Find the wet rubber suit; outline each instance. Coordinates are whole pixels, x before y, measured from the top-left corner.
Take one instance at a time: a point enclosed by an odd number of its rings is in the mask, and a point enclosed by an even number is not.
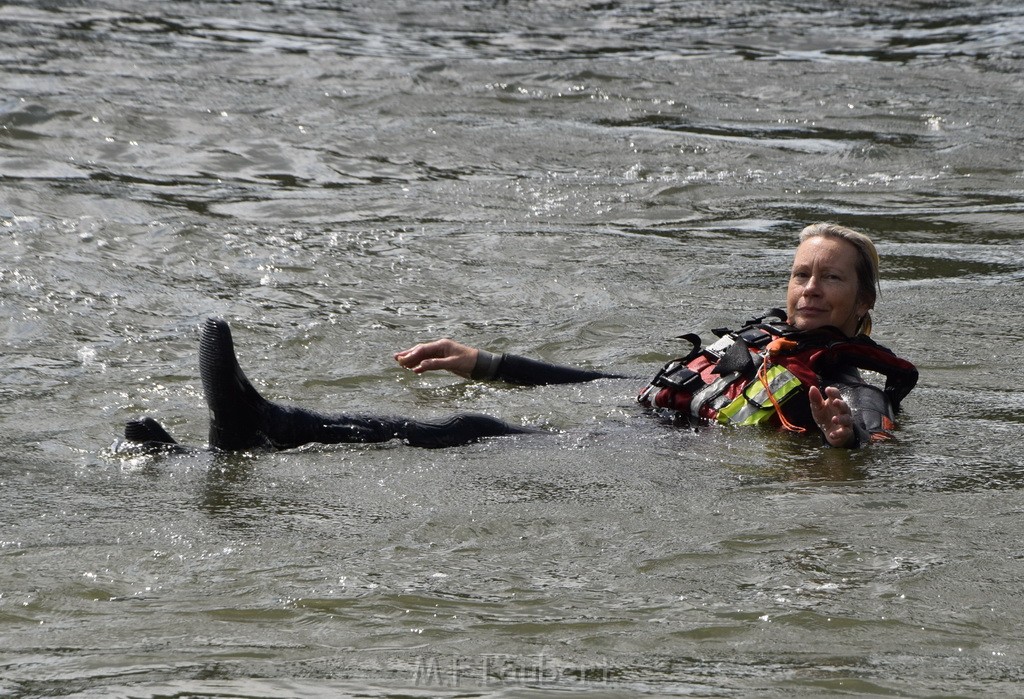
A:
[[[398,417],[358,414],[325,414],[294,406],[281,405],[263,398],[247,379],[237,361],[229,326],[222,320],[211,318],[203,326],[200,343],[200,367],[205,397],[210,410],[210,447],[226,451],[266,448],[287,449],[310,443],[370,443],[401,439],[413,447],[438,448],[466,444],[485,437],[530,433],[538,430],[515,426],[486,415],[462,413],[441,420],[415,420]],[[501,380],[516,384],[533,385],[580,383],[601,379],[632,378],[621,375],[554,364],[510,354],[494,354],[481,350],[471,377],[476,380]],[[865,383],[854,367],[832,376],[823,377],[823,386],[837,386],[852,409],[857,446],[868,443],[874,435],[888,430],[894,412],[882,390]],[[176,442],[156,420],[146,417],[128,422],[125,431],[127,440],[149,446],[177,446]],[[807,401],[803,399],[796,411],[787,410],[790,420],[816,430]]]
[[[415,420],[399,417],[359,414],[325,414],[299,407],[277,404],[262,397],[247,378],[237,362],[229,325],[222,320],[211,318],[203,325],[200,341],[200,368],[205,398],[210,410],[209,446],[218,450],[233,451],[261,448],[289,449],[310,443],[372,443],[400,439],[412,446],[434,448],[462,445],[486,437],[539,432],[535,429],[515,426],[486,415],[462,413],[440,420]],[[481,351],[484,372],[491,378],[526,384],[581,382],[614,375],[556,366],[510,355],[500,357]],[[126,440],[151,448],[178,447],[177,443],[157,421],[148,416],[128,422],[125,429]]]

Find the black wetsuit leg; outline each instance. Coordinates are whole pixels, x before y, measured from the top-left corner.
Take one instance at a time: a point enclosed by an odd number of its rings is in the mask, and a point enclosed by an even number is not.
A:
[[[537,429],[517,427],[487,415],[462,413],[444,419],[429,421],[406,421],[403,426],[404,430],[402,437],[409,445],[427,448],[438,448],[461,445],[483,438],[515,434],[540,433]]]
[[[431,448],[449,447],[470,443],[481,438],[531,432],[527,429],[514,426],[486,415],[465,413],[438,420],[414,420],[400,417],[357,414],[340,414],[328,415],[293,406],[283,406],[270,403],[263,418],[253,425],[264,435],[271,446],[280,449],[292,448],[310,443],[332,444],[343,443],[371,443],[400,439],[412,446]],[[221,443],[225,442],[223,431],[219,431],[217,438]]]
[[[369,443],[401,439],[414,446],[433,448],[465,444],[484,437],[524,433],[532,430],[513,426],[485,415],[462,414],[438,421],[416,421],[403,418],[353,414],[324,414],[298,407],[280,405],[264,399],[247,379],[237,361],[229,326],[222,320],[210,318],[205,322],[200,339],[200,368],[205,396],[210,412],[210,446],[228,451],[264,447],[287,449],[311,443]]]

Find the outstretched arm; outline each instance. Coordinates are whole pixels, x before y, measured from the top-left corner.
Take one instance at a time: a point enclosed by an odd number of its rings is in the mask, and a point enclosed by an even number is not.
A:
[[[442,339],[417,345],[394,355],[399,364],[417,373],[435,370],[446,370],[464,378],[483,380],[499,379],[513,383],[531,385],[577,383],[603,378],[625,378],[620,375],[582,369],[535,360],[511,354],[493,354],[447,339]]]

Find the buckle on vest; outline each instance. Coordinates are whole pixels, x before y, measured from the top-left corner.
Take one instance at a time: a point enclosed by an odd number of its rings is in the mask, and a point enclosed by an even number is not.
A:
[[[699,372],[695,372],[682,363],[671,363],[665,367],[652,379],[651,384],[660,388],[667,388],[677,390],[686,390],[695,384],[703,384]]]

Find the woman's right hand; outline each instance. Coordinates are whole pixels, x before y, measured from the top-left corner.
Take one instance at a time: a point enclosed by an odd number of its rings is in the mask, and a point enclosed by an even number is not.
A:
[[[419,374],[429,371],[438,370],[446,370],[464,378],[470,378],[477,361],[479,350],[446,338],[425,343],[421,343],[409,349],[398,352],[394,355],[395,360],[402,366]]]
[[[834,447],[843,447],[848,446],[855,436],[851,409],[838,389],[832,386],[825,387],[824,393],[816,387],[812,385],[809,390],[809,399],[812,416],[828,443]]]

